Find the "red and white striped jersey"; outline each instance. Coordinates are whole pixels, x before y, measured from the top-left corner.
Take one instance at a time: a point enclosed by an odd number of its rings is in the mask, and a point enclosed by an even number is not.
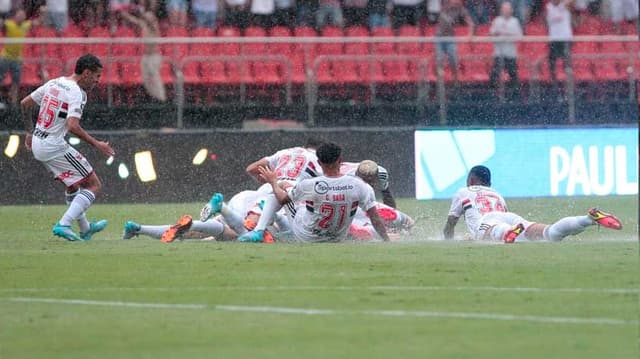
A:
[[[301,147],[295,147],[281,150],[270,156],[266,157],[270,168],[276,172],[278,180],[297,181],[304,179],[316,177],[322,174],[322,170],[319,164],[314,150],[308,149]]]
[[[31,98],[39,105],[39,111],[35,128],[33,135],[34,146],[34,156],[39,160],[49,160],[59,154],[66,149],[68,145],[65,140],[67,132],[67,118],[72,117],[81,118],[87,99],[86,93],[80,88],[76,82],[65,77],[62,77],[48,81],[30,94]]]
[[[502,195],[492,188],[483,186],[470,186],[459,189],[453,198],[449,212],[449,216],[460,217],[464,215],[466,225],[471,234],[475,235],[478,229],[482,216],[491,212],[507,212],[507,205]]]

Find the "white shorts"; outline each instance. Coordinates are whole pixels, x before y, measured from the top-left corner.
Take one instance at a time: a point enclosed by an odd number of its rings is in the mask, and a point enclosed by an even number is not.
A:
[[[476,240],[491,240],[489,233],[494,226],[500,224],[506,224],[510,226],[513,226],[519,223],[523,224],[525,230],[534,223],[526,220],[517,214],[510,212],[491,212],[486,214],[481,218],[479,227],[476,233]],[[525,238],[524,233],[517,238],[524,240]]]
[[[618,23],[624,20],[632,20],[637,18],[639,13],[639,7],[638,0],[610,0],[611,12],[611,18],[614,23]]]
[[[85,157],[74,148],[69,145],[64,153],[47,161],[41,161],[46,168],[54,175],[54,178],[61,181],[68,187],[75,185],[81,182],[91,175],[94,171],[91,165]]]

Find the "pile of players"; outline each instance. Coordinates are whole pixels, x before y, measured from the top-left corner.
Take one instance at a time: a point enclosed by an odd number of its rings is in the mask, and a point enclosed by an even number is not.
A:
[[[229,241],[272,243],[277,242],[339,242],[347,240],[366,241],[388,241],[409,234],[415,223],[411,217],[397,209],[389,184],[388,171],[369,159],[358,163],[342,162],[342,151],[339,145],[331,143],[318,143],[311,140],[303,147],[288,148],[250,164],[245,171],[262,184],[258,189],[239,192],[226,203],[222,194],[215,193],[201,211],[199,220],[193,220],[190,215],[184,215],[173,225],[145,225],[130,221],[125,224],[123,239],[130,239],[140,234],[147,235],[168,243],[178,238],[199,238]],[[490,169],[477,165],[470,170],[467,180],[467,186],[460,189],[453,198],[444,232],[445,239],[453,238],[454,228],[460,217],[464,217],[471,239],[510,242],[535,240],[559,241],[569,235],[577,234],[595,224],[618,230],[623,227],[616,217],[595,208],[590,209],[586,215],[564,218],[550,225],[531,222],[514,213],[508,212],[505,200],[491,185]],[[374,188],[382,191],[383,203],[376,202]]]

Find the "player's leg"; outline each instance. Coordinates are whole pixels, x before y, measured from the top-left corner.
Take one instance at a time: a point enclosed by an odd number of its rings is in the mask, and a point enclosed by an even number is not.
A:
[[[79,227],[80,233],[80,237],[84,240],[89,240],[96,233],[100,232],[106,228],[108,221],[104,219],[97,221],[89,221],[86,216],[86,213],[82,213],[77,220]],[[67,205],[70,205],[75,197],[79,191],[79,188],[74,187],[68,188],[65,192],[65,200]]]
[[[231,206],[224,202],[224,196],[220,193],[215,193],[201,211],[200,216],[200,222],[207,222],[214,214],[220,213],[229,227],[239,234],[243,234],[247,232],[244,226],[244,220],[243,216],[236,212]]]
[[[492,212],[483,216],[480,222],[477,234],[477,238],[479,239],[495,241],[503,241],[509,243],[516,241],[517,237],[523,233],[532,223],[526,220],[517,214],[510,212]]]
[[[593,208],[588,211],[588,214],[583,216],[565,217],[550,225],[546,226],[543,231],[543,238],[552,241],[559,241],[570,235],[575,235],[580,233],[589,227],[595,225],[601,225],[607,228],[618,230],[622,229],[622,225],[618,218],[611,214],[602,211],[596,208]]]
[[[271,194],[266,196],[260,217],[256,226],[256,228],[238,237],[238,240],[244,242],[262,242],[264,238],[264,235],[267,225],[272,222],[275,215],[282,207],[275,195]],[[285,182],[280,182],[279,185],[285,190],[290,187],[292,187],[292,184]]]
[[[101,187],[100,181],[89,162],[77,151],[73,147],[69,147],[63,154],[43,163],[54,175],[56,179],[60,180],[68,188],[67,192],[71,193],[76,192],[67,209],[59,221],[54,227],[53,231],[54,235],[73,241],[83,239],[74,233],[71,227],[72,223],[80,218],[92,204]]]
[[[144,235],[152,237],[156,239],[160,239],[163,233],[169,229],[172,225],[149,225],[139,224],[135,222],[131,221],[127,221],[124,226],[123,239],[127,240],[139,235]]]

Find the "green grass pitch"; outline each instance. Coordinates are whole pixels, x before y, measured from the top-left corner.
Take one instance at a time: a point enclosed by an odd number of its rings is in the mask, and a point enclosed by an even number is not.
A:
[[[418,220],[418,228],[409,240],[398,243],[358,243],[302,245],[278,244],[271,245],[185,241],[166,244],[147,238],[120,240],[123,223],[129,219],[148,224],[169,224],[184,212],[197,216],[203,203],[143,205],[96,205],[88,212],[91,219],[108,218],[110,227],[87,242],[73,244],[51,236],[51,228],[64,210],[63,206],[0,206],[0,358],[465,358],[638,358],[640,279],[638,273],[638,200],[637,196],[508,200],[511,210],[533,220],[549,223],[562,216],[583,214],[592,205],[617,214],[625,225],[620,233],[595,227],[559,243],[527,243],[508,245],[438,240],[446,217],[449,201],[399,200],[399,207]],[[459,223],[456,234],[464,233],[464,224]]]

